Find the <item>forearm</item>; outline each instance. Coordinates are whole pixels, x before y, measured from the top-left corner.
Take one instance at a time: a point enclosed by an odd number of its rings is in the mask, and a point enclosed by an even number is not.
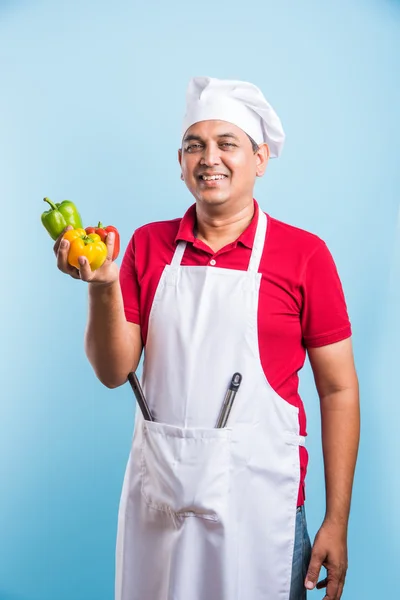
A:
[[[113,388],[123,384],[126,380],[128,374],[131,370],[136,368],[140,356],[141,348],[136,348],[133,342],[125,316],[122,296],[119,282],[118,280],[108,285],[88,284],[88,290],[89,312],[87,326],[85,334],[85,349],[88,359],[100,381],[108,387]]]
[[[353,386],[330,394],[321,398],[322,440],[324,459],[326,491],[326,520],[342,526],[347,529],[350,510],[353,482],[359,443],[360,427],[359,394],[356,380]]]

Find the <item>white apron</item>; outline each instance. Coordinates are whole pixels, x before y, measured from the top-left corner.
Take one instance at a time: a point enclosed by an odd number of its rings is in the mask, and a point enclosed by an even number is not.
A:
[[[119,511],[116,556],[115,600],[289,600],[297,499],[300,479],[299,446],[305,439],[299,435],[298,409],[280,398],[266,380],[261,364],[258,344],[257,315],[261,275],[258,271],[266,234],[266,214],[260,211],[252,253],[247,272],[212,266],[180,266],[186,243],[179,242],[172,261],[163,271],[151,309],[142,381],[143,389],[155,422],[145,421],[137,408],[133,443],[126,470]],[[230,380],[236,371],[243,376],[226,428],[217,430],[215,426]]]

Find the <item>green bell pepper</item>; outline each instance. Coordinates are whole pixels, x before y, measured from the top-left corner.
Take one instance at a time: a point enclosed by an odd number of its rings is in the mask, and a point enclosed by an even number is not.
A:
[[[44,198],[44,201],[50,205],[51,209],[42,213],[41,218],[42,223],[54,241],[56,240],[65,228],[70,224],[75,229],[83,228],[81,217],[75,205],[70,201],[66,200],[60,203],[55,204],[48,198]]]

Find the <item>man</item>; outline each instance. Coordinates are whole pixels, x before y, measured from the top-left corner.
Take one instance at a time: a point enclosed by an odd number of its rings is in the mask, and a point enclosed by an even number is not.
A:
[[[134,232],[119,270],[111,259],[113,246],[112,234],[107,237],[108,259],[102,267],[92,273],[84,257],[79,272],[67,264],[68,243],[55,243],[59,269],[89,283],[89,315],[85,341],[87,356],[98,378],[111,389],[124,384],[130,371],[136,371],[144,345],[145,355],[142,384],[154,421],[145,420],[137,410],[134,439],[126,471],[119,512],[115,600],[302,600],[317,584],[322,566],[327,568],[327,577],[317,587],[326,587],[326,600],[341,598],[347,567],[347,530],[359,435],[358,386],[351,346],[351,330],[339,277],[327,246],[316,236],[278,221],[263,212],[253,197],[254,181],[265,173],[269,158],[280,155],[284,139],[281,122],[258,88],[245,82],[195,78],[189,84],[179,157],[181,176],[196,201],[182,219],[145,225]],[[306,423],[303,404],[298,394],[298,372],[304,364],[306,349],[312,365],[321,406],[326,485],[326,514],[311,551],[304,511],[304,481],[308,458],[304,446]],[[224,397],[235,373],[242,377],[226,427],[215,427]]]

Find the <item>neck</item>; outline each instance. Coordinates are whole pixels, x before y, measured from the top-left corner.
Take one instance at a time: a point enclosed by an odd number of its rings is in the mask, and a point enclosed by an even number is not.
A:
[[[205,243],[215,252],[230,243],[234,242],[249,225],[254,215],[254,201],[252,200],[238,206],[232,206],[228,208],[214,207],[210,210],[211,207],[205,207],[198,204],[196,206],[197,225],[196,230],[196,237]]]

